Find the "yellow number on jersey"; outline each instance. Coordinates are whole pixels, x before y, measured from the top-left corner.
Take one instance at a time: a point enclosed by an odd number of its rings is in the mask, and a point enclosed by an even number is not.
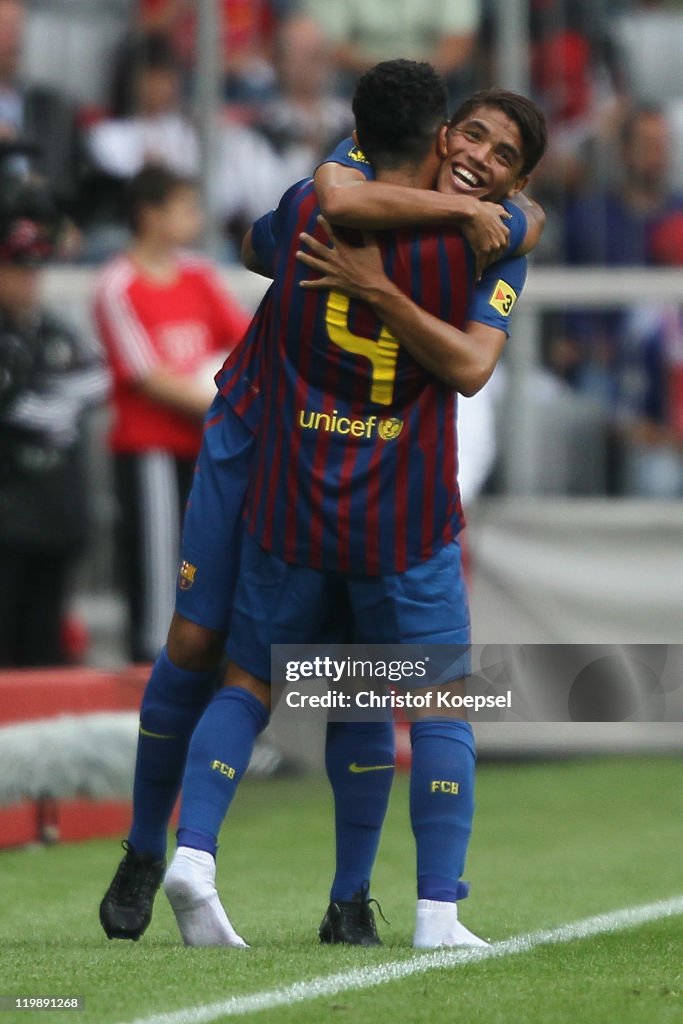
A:
[[[367,358],[372,366],[372,382],[370,398],[373,403],[388,405],[392,403],[399,346],[394,336],[383,326],[378,339],[374,340],[352,332],[348,327],[349,298],[340,292],[332,291],[329,296],[326,307],[326,324],[329,336],[332,342],[347,352]]]

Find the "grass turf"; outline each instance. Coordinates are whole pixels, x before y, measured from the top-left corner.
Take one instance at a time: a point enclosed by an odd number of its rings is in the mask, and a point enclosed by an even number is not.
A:
[[[248,781],[241,789],[221,841],[219,885],[234,924],[253,946],[248,952],[182,948],[165,897],[159,896],[152,926],[140,943],[109,942],[98,927],[97,906],[121,853],[113,841],[0,853],[0,994],[85,995],[86,1011],[77,1014],[25,1011],[0,1013],[0,1024],[17,1020],[73,1020],[81,1024],[115,1024],[348,969],[411,956],[414,854],[407,813],[407,781],[399,777],[395,786],[373,886],[392,925],[379,924],[386,946],[368,950],[318,946],[315,931],[324,910],[332,863],[331,810],[326,784],[320,779]],[[473,897],[462,906],[462,920],[480,934],[497,939],[683,893],[681,854],[683,795],[679,759],[619,759],[540,764],[484,766],[479,772],[477,817],[467,870]],[[443,971],[433,971],[386,985],[250,1015],[257,1022],[309,1024],[330,1020],[348,1024],[417,1024],[474,1018],[484,1024],[574,1024],[578,1018],[593,1024],[676,1024],[683,1020],[683,918],[675,918],[626,931]]]

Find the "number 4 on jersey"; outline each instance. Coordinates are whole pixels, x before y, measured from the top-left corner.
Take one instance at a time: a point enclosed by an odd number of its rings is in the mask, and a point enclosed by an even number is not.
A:
[[[331,291],[326,306],[326,323],[328,334],[332,342],[344,350],[369,360],[372,367],[371,401],[378,404],[389,405],[393,399],[399,343],[384,325],[377,340],[353,333],[349,327],[349,298],[341,293]]]

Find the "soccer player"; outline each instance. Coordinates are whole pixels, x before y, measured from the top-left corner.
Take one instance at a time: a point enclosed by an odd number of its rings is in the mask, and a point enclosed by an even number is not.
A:
[[[188,739],[207,702],[225,637],[230,611],[232,584],[236,575],[236,549],[240,513],[259,416],[259,391],[249,386],[235,408],[219,397],[209,415],[185,525],[181,573],[167,646],[157,661],[143,699],[134,799],[134,819],[127,853],[101,906],[101,920],[108,935],[138,939],[151,919],[152,903],[163,869],[167,824],[178,792]],[[429,193],[383,181],[356,187],[357,180],[372,174],[370,164],[356,162],[357,152],[349,142],[333,156],[335,172],[331,179],[318,182],[323,198],[335,203],[341,218],[353,223],[354,202],[375,227],[380,214],[384,224],[416,217],[417,196],[424,198],[424,219],[454,221],[472,232],[472,241],[484,257],[498,250],[509,234],[499,219],[500,207],[479,203],[453,180],[444,179],[440,185],[452,193],[446,201]],[[398,139],[413,132],[411,120],[416,108],[375,77],[376,105]],[[257,341],[270,307],[266,300],[250,334]],[[258,344],[240,350],[246,362],[258,351]],[[337,746],[331,728],[327,748]],[[375,196],[368,212],[365,192]],[[449,131],[449,147],[455,135]]]
[[[164,882],[186,944],[242,945],[214,890],[217,833],[270,709],[270,643],[315,642],[338,617],[340,598],[350,608],[353,639],[358,642],[469,644],[469,618],[456,536],[462,524],[455,478],[455,391],[473,395],[489,378],[505,342],[507,317],[524,282],[523,262],[486,292],[487,311],[477,309],[463,330],[476,275],[474,255],[458,232],[401,232],[384,247],[384,260],[397,287],[381,288],[373,278],[372,303],[383,319],[373,319],[338,293],[302,295],[303,267],[294,261],[302,231],[317,231],[318,206],[312,183],[304,182],[287,192],[277,211],[258,222],[251,235],[252,264],[274,274],[273,290],[257,319],[268,354],[258,380],[262,416],[247,504],[247,528],[232,618],[226,684],[204,714],[190,743],[176,855]],[[457,900],[464,895],[460,880],[473,812],[474,745],[470,725],[455,713],[412,723],[411,814],[418,852],[418,906],[415,946],[482,944],[457,919]],[[461,176],[473,193],[486,188],[494,199],[521,188],[546,147],[543,117],[530,102],[500,94],[496,103],[473,105],[459,123],[451,171]],[[440,115],[435,82],[424,68],[402,98],[431,93],[435,104],[415,120],[413,135],[399,146],[373,107],[365,124],[360,112],[373,75],[391,77],[400,69],[382,65],[359,84],[355,108],[360,142],[379,177],[425,188],[438,168],[444,136],[433,142]],[[389,789],[383,781],[381,797],[364,789],[363,800],[375,806],[376,824],[364,823],[372,838],[353,859],[356,890],[333,899],[320,932],[323,941],[335,941],[341,903],[364,906],[368,941],[374,941],[366,891]],[[224,396],[247,416],[255,382],[248,367],[253,350],[241,347],[219,377]],[[450,692],[462,693],[469,660],[463,655],[452,667]],[[511,219],[510,250],[515,252],[524,237],[526,221],[518,216]],[[350,751],[368,751],[368,743],[356,737]],[[399,74],[392,81],[396,93],[406,84]],[[353,890],[348,866],[344,885]]]

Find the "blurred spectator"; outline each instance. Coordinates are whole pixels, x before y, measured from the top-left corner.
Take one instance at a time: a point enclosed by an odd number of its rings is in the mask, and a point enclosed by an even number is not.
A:
[[[626,315],[623,336],[623,351],[619,379],[619,424],[626,441],[623,462],[623,486],[626,493],[643,497],[669,499],[683,497],[683,306],[639,306]],[[660,265],[683,266],[683,211],[669,217],[651,233],[651,258]]]
[[[652,233],[683,208],[683,195],[671,193],[668,188],[670,141],[667,122],[661,110],[654,107],[643,107],[632,112],[623,126],[620,148],[620,164],[616,183],[610,187],[586,192],[569,203],[566,214],[564,260],[571,265],[635,266],[650,263]],[[552,341],[550,363],[574,386],[594,395],[612,409],[616,400],[617,370],[624,321],[622,314],[577,314],[567,318],[567,335]]]
[[[60,637],[69,572],[84,541],[88,490],[82,463],[83,412],[103,400],[108,389],[108,376],[99,358],[72,330],[40,306],[41,266],[54,249],[58,218],[45,193],[28,184],[12,191],[5,182],[0,220],[0,665],[28,666],[58,664],[63,660]]]
[[[194,174],[198,168],[200,158],[194,126],[181,108],[179,67],[174,50],[162,34],[150,34],[135,40],[122,50],[118,64],[111,108],[112,118],[93,126],[88,141],[91,154],[97,165],[107,172],[120,178],[132,177],[147,163],[163,164],[181,174]]]
[[[641,102],[660,103],[683,95],[683,63],[680,56],[683,51],[683,13],[679,5],[655,0],[641,0],[632,4],[632,9],[612,20],[612,33],[626,90],[635,99]]]
[[[221,0],[223,66],[225,77],[225,96],[229,101],[249,103],[262,100],[272,94],[276,82],[271,59],[272,36],[276,13],[283,5],[272,0]],[[197,52],[195,3],[191,0],[139,0],[139,18],[143,28],[166,31],[173,37],[187,67],[191,69],[196,66],[198,56]]]
[[[462,88],[464,79],[471,70],[480,18],[480,0],[460,0],[448,3],[443,0],[301,0],[301,9],[318,20],[332,45],[335,63],[347,80],[347,87],[370,67],[380,61],[399,57],[430,62],[447,80],[452,90]]]
[[[683,312],[680,307],[640,307],[626,315],[623,333],[623,355],[619,378],[619,429],[626,442],[623,455],[623,489],[626,494],[657,499],[683,498]]]
[[[552,139],[550,158],[544,165],[545,176],[569,190],[580,184],[586,157],[585,148],[598,137],[604,137],[605,126],[614,122],[616,72],[613,52],[607,32],[604,0],[531,0],[531,78],[534,95],[545,111],[548,118]]]
[[[114,378],[114,420],[110,441],[115,458],[116,487],[120,506],[120,554],[130,615],[130,653],[134,660],[153,660],[163,644],[172,612],[180,525],[201,437],[201,424],[211,399],[211,376],[219,369],[223,354],[239,340],[250,319],[224,291],[211,264],[181,251],[195,240],[202,225],[198,197],[192,182],[163,167],[149,166],[132,180],[128,195],[128,211],[133,237],[130,248],[104,268],[96,290],[95,312],[99,330],[108,353]],[[196,380],[202,371],[210,386]],[[206,369],[207,359],[213,361],[212,373]]]
[[[92,166],[83,188],[83,218],[88,229],[89,244],[85,255],[97,261],[125,243],[124,195],[126,183],[145,165],[151,163],[163,164],[181,174],[195,175],[199,169],[199,144],[193,124],[181,109],[179,65],[172,47],[162,34],[151,34],[129,42],[121,52],[116,70],[111,107],[113,116],[94,125],[86,139]]]
[[[529,0],[527,32],[530,44],[528,62],[524,62],[522,73],[528,73],[532,94],[546,112],[550,137],[549,150],[534,176],[533,193],[547,211],[548,219],[542,242],[534,258],[549,263],[561,262],[563,246],[561,227],[567,200],[588,181],[592,187],[607,179],[614,161],[615,128],[622,120],[623,97],[620,91],[618,69],[609,29],[613,6],[621,0]],[[481,37],[482,61],[487,84],[498,79],[498,48],[507,44],[500,38],[498,14],[499,0],[481,0],[484,13]]]
[[[101,110],[106,101],[110,68],[117,48],[129,30],[136,0],[25,0],[27,19],[22,66],[27,81],[48,85],[65,93],[85,112]]]
[[[18,0],[0,0],[0,138],[20,137],[36,144],[37,152],[31,163],[32,169],[45,179],[55,199],[63,210],[74,214],[80,168],[79,138],[72,104],[57,90],[41,85],[28,84],[21,79],[19,72],[26,17],[25,6]]]
[[[606,151],[613,142],[613,125],[619,123],[620,94],[618,89],[614,57],[608,33],[607,0],[530,0],[528,30],[530,49],[528,69],[532,93],[547,115],[550,137],[549,150],[534,177],[534,193],[548,213],[547,228],[537,257],[547,262],[560,262],[563,246],[561,226],[567,199],[588,180],[593,188],[601,180],[603,167],[609,157],[613,161],[614,154]],[[488,61],[494,81],[497,73],[496,47],[502,44],[497,32],[497,0],[485,0],[485,16],[482,37],[482,49],[490,55]]]
[[[618,164],[613,175],[614,183],[603,189],[586,191],[571,203],[566,215],[566,261],[572,264],[637,265],[649,262],[652,230],[668,215],[683,208],[683,195],[671,193],[669,187],[671,141],[668,123],[661,109],[654,106],[642,106],[630,112],[622,126]]]
[[[283,22],[278,33],[276,48],[276,66],[278,75],[279,97],[263,108],[254,125],[268,140],[276,153],[284,187],[312,173],[318,164],[353,129],[353,117],[348,103],[331,95],[333,71],[330,48],[318,23],[314,19],[295,15]]]
[[[122,52],[115,78],[112,101],[113,117],[94,125],[87,138],[92,164],[82,190],[82,215],[87,231],[87,243],[83,254],[86,261],[99,262],[110,257],[126,244],[127,234],[125,210],[126,185],[144,166],[152,164],[164,165],[182,175],[198,175],[200,162],[199,141],[193,120],[182,110],[179,63],[173,46],[162,33],[149,33],[130,42]],[[226,118],[216,125],[216,170],[213,176],[214,185],[210,199],[211,215],[240,235],[251,222],[272,207],[297,176],[265,140],[250,128]]]
[[[259,132],[233,119],[228,115],[217,128],[216,147],[216,170],[212,177],[212,186],[209,200],[211,212],[223,226],[226,234],[226,246],[223,255],[226,260],[236,260],[244,233],[255,220],[277,205],[282,195],[297,179],[310,173],[310,152],[297,153],[295,146],[284,154],[278,153],[267,138]]]

